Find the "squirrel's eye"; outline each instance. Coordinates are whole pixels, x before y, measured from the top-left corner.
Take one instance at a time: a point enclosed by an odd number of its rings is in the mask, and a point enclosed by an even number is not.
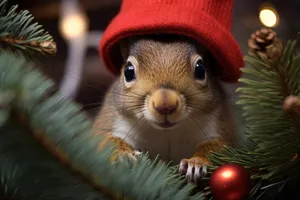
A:
[[[205,78],[205,70],[202,59],[198,59],[195,65],[195,69],[194,74],[195,79],[200,80],[204,80]]]
[[[132,63],[128,62],[124,70],[124,75],[126,82],[129,82],[134,80],[135,78],[135,71],[134,67]]]

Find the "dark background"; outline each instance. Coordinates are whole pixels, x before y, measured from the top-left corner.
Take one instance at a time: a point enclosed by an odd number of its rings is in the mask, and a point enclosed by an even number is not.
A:
[[[275,29],[283,39],[294,38],[300,29],[299,15],[300,7],[300,0],[272,0],[268,1],[254,0],[235,0],[233,19],[233,26],[232,28],[233,34],[238,41],[243,51],[247,51],[247,39],[252,32],[262,26],[258,18],[260,5],[265,2],[273,4],[279,14],[280,20],[280,24]],[[60,82],[65,73],[65,65],[68,48],[67,44],[60,34],[58,27],[58,23],[60,19],[60,13],[59,11],[60,1],[56,0],[8,0],[10,5],[18,4],[20,9],[28,9],[39,23],[53,36],[57,45],[57,54],[53,57],[48,58],[51,67],[43,67],[43,70],[58,83]],[[97,88],[104,90],[111,84],[113,78],[105,69],[100,59],[96,48],[89,48],[87,52],[83,68],[83,72],[79,90],[74,100],[84,105],[91,105],[102,99],[103,93],[99,93]],[[104,31],[110,21],[117,13],[120,6],[121,0],[81,0],[80,2],[89,19],[89,30]],[[88,110],[98,106],[87,106]],[[90,88],[89,84],[95,86]]]

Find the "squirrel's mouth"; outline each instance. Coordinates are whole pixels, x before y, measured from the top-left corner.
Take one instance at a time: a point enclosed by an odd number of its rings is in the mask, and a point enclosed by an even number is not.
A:
[[[176,124],[175,122],[170,122],[167,120],[163,121],[165,122],[159,123],[157,123],[155,124],[161,128],[165,129],[174,127]]]

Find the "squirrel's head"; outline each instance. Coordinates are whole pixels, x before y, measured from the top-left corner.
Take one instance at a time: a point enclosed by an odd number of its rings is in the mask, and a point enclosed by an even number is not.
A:
[[[124,64],[121,70],[118,92],[122,94],[121,97],[116,95],[116,98],[120,98],[118,108],[121,113],[130,117],[143,120],[157,128],[163,129],[175,127],[185,120],[193,120],[194,117],[206,115],[210,115],[211,111],[215,108],[217,103],[216,99],[220,98],[222,91],[218,81],[212,74],[213,65],[213,61],[212,57],[207,50],[203,47],[196,46],[192,41],[181,37],[171,36],[152,36],[148,38],[144,37],[139,38],[135,38],[122,44],[121,48],[124,59]]]

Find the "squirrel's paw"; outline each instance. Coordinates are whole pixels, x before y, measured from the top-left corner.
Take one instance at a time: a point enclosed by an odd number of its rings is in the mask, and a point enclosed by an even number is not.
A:
[[[119,160],[121,160],[125,158],[125,159],[129,159],[129,161],[136,162],[139,157],[142,153],[138,151],[134,150],[130,151],[116,151],[112,157],[111,159],[114,163],[115,162]]]
[[[179,171],[181,175],[185,175],[186,179],[188,182],[192,182],[196,184],[198,184],[199,180],[207,175],[207,169],[206,164],[202,159],[198,157],[193,157],[195,158],[186,159],[182,159],[179,166]]]
[[[128,154],[129,158],[133,161],[137,161],[138,157],[139,158],[142,153],[142,152],[135,150],[134,151]]]

